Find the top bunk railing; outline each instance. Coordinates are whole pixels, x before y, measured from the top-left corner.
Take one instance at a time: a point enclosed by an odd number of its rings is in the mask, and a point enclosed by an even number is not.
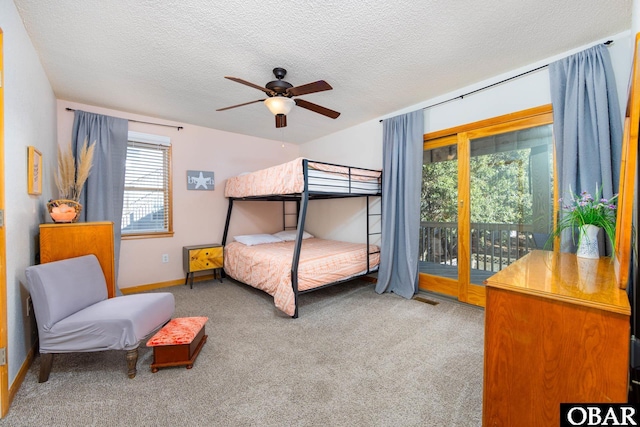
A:
[[[309,185],[309,191],[313,193],[320,192],[339,193],[346,192],[352,194],[377,194],[381,193],[382,178],[382,172],[378,170],[349,166],[303,159],[303,171],[306,171],[306,175]]]

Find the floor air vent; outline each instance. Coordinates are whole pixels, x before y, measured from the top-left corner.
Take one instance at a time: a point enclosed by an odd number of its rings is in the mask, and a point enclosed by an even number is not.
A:
[[[418,301],[432,305],[434,305],[434,306],[439,304],[439,302],[432,300],[419,296],[414,296],[413,299]]]

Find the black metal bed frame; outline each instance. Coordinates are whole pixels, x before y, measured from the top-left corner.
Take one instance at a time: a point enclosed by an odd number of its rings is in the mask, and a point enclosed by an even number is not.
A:
[[[287,215],[293,215],[286,212],[286,202],[296,202],[297,229],[291,269],[291,279],[294,296],[295,312],[293,318],[298,318],[298,299],[299,295],[345,282],[378,270],[378,265],[371,269],[370,262],[370,256],[380,251],[369,252],[370,237],[374,235],[380,235],[382,232],[370,232],[370,218],[374,216],[381,216],[381,212],[373,214],[370,210],[370,197],[382,197],[381,184],[382,175],[378,181],[377,192],[370,193],[357,182],[353,182],[353,177],[364,176],[357,171],[380,172],[376,170],[302,159],[304,183],[303,193],[281,194],[241,197],[228,197],[229,202],[222,242],[222,247],[226,245],[232,210],[235,201],[283,201],[283,225],[284,229],[288,228],[286,220]],[[307,290],[299,291],[298,286],[298,268],[308,203],[311,200],[349,198],[366,197],[366,216],[367,269],[364,273]],[[310,190],[309,186],[310,170],[313,175],[314,169],[309,167],[309,163],[348,168],[347,178],[310,176],[323,182],[322,184],[314,184]],[[314,189],[315,185],[330,189],[333,188],[341,190],[331,191]],[[348,191],[344,191],[345,187]]]

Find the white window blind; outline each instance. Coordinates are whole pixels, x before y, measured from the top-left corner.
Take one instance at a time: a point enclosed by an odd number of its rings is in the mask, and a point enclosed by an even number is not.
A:
[[[125,184],[122,223],[122,235],[169,232],[171,223],[170,176],[170,147],[168,138],[151,135],[129,132],[129,138],[125,170]]]

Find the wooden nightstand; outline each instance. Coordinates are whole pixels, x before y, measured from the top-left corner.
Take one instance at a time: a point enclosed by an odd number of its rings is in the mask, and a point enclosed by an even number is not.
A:
[[[185,286],[189,280],[191,275],[190,287],[192,288],[193,284],[193,273],[197,271],[209,270],[213,270],[214,280],[216,277],[216,273],[219,273],[219,279],[222,283],[222,269],[224,265],[224,254],[222,245],[218,244],[210,244],[206,245],[201,245],[187,246],[183,247],[183,267],[186,273]]]

